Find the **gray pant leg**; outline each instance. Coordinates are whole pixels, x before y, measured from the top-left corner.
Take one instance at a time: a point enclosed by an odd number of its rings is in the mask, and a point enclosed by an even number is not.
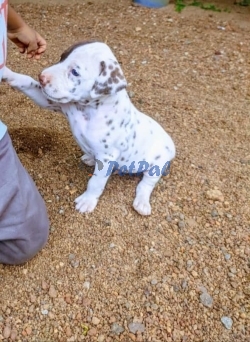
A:
[[[9,264],[21,264],[27,261],[33,257],[43,248],[47,241],[49,232],[49,222],[44,201],[38,191],[35,184],[21,163],[14,149],[8,133],[0,140],[0,263]]]

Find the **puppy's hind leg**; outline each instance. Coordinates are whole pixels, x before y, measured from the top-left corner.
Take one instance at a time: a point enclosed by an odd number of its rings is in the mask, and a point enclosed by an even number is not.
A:
[[[144,174],[142,179],[137,186],[136,191],[136,196],[134,200],[133,205],[134,208],[139,214],[144,215],[150,215],[151,213],[150,197],[153,190],[157,183],[160,179],[161,175],[157,176],[148,174],[150,173],[147,170]]]

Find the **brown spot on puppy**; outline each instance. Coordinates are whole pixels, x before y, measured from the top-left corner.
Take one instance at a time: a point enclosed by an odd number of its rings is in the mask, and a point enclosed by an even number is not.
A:
[[[93,43],[98,42],[100,41],[94,40],[90,40],[88,41],[81,41],[77,43],[76,43],[68,48],[68,49],[63,52],[60,58],[60,59],[59,63],[63,62],[75,49],[79,47],[84,45]]]

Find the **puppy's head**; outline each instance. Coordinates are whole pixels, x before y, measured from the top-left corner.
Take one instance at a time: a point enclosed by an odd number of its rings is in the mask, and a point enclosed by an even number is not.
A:
[[[47,98],[60,103],[76,102],[100,98],[104,96],[110,96],[127,87],[127,83],[119,64],[109,47],[105,44],[100,42],[91,41],[78,43],[72,46],[61,55],[60,62],[44,70],[39,76],[39,80],[43,91]]]

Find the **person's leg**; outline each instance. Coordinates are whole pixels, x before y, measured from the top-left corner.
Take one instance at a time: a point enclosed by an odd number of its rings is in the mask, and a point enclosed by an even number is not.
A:
[[[10,138],[7,131],[4,136],[0,141],[0,263],[15,265],[24,263],[36,255],[45,245],[47,241],[49,232],[49,222],[46,209],[45,204],[34,183],[30,176],[22,165],[14,149]]]

